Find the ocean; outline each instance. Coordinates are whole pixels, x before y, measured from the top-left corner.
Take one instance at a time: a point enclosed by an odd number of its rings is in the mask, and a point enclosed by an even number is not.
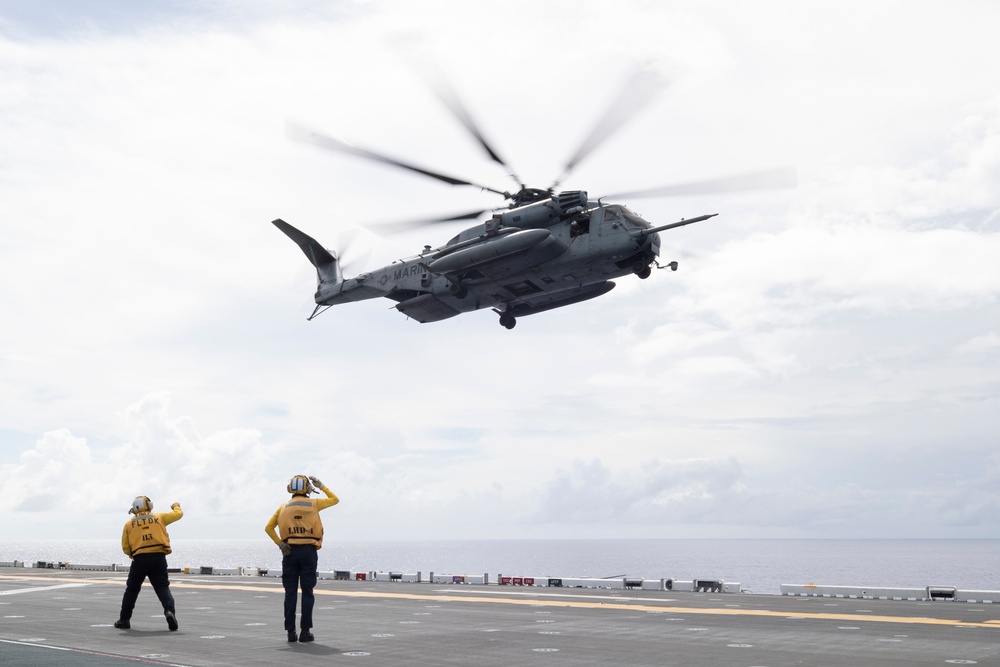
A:
[[[806,584],[898,587],[952,586],[961,589],[1000,591],[1000,539],[606,539],[414,541],[339,541],[329,535],[320,553],[319,570],[336,570],[455,574],[481,574],[543,577],[627,577],[720,580],[740,583],[743,591],[780,595],[780,584]],[[269,540],[174,540],[169,567],[235,567],[280,568],[280,552]],[[29,563],[41,561],[107,565],[127,563],[117,540],[79,540],[75,541],[0,541],[0,562],[19,560]]]

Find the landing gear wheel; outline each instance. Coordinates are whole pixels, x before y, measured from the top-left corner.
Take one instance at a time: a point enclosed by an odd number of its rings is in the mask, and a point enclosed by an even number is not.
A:
[[[651,273],[651,267],[641,262],[637,262],[632,266],[632,271],[641,279],[645,279],[649,277]]]
[[[514,316],[505,313],[501,315],[499,321],[502,326],[509,330],[514,328],[516,324],[516,320]]]

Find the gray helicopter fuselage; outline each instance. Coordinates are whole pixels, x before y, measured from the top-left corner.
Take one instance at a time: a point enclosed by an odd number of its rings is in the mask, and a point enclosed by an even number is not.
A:
[[[426,250],[421,254],[347,280],[339,285],[320,285],[316,298],[317,304],[330,305],[382,296],[398,301],[399,310],[424,323],[484,308],[494,308],[501,312],[518,305],[530,306],[519,314],[529,314],[531,302],[557,303],[560,293],[578,293],[582,289],[633,273],[636,261],[646,266],[658,256],[660,238],[654,233],[639,238],[631,232],[650,228],[649,224],[623,206],[590,202],[586,207],[565,219],[543,220],[549,225],[525,229],[514,227],[491,228],[491,221],[465,231],[444,247]]]
[[[585,191],[567,191],[493,214],[490,219],[463,231],[439,248],[427,247],[418,255],[345,279],[336,256],[310,237],[280,219],[273,222],[300,247],[317,271],[316,309],[311,317],[333,305],[382,297],[394,301],[396,310],[422,323],[442,320],[463,313],[490,307],[500,314],[500,324],[512,329],[517,318],[599,297],[615,287],[614,279],[631,274],[647,279],[660,252],[659,232],[708,219],[712,214],[654,227],[623,205],[590,201]],[[669,263],[670,268],[676,270],[676,262]]]

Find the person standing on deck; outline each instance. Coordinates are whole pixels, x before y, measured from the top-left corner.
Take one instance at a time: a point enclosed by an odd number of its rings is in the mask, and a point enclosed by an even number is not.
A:
[[[121,544],[123,552],[132,559],[123,598],[119,620],[114,623],[114,627],[120,629],[130,629],[130,620],[142,585],[147,576],[162,605],[169,630],[176,631],[178,627],[174,600],[169,588],[166,556],[172,552],[166,526],[184,517],[179,503],[172,503],[170,512],[152,513],[153,502],[147,496],[136,496],[129,511],[134,517],[125,523],[122,534]]]
[[[323,527],[319,512],[338,503],[340,499],[315,476],[295,475],[288,483],[287,490],[292,496],[278,508],[265,527],[265,531],[282,552],[282,581],[284,589],[284,624],[289,642],[314,642],[312,614],[314,603],[313,589],[317,581],[318,550],[322,547]],[[296,618],[297,592],[300,587],[302,592],[300,632],[296,635]],[[327,498],[309,499],[309,494],[321,490]]]

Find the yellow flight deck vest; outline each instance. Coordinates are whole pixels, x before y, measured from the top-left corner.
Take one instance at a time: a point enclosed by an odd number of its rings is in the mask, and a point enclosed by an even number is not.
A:
[[[295,496],[284,503],[278,512],[278,525],[281,539],[291,544],[312,544],[318,549],[322,548],[323,528],[316,500],[301,496]]]
[[[170,540],[160,514],[142,513],[137,515],[127,523],[125,528],[128,542],[132,556],[145,553],[158,553],[171,554]]]

